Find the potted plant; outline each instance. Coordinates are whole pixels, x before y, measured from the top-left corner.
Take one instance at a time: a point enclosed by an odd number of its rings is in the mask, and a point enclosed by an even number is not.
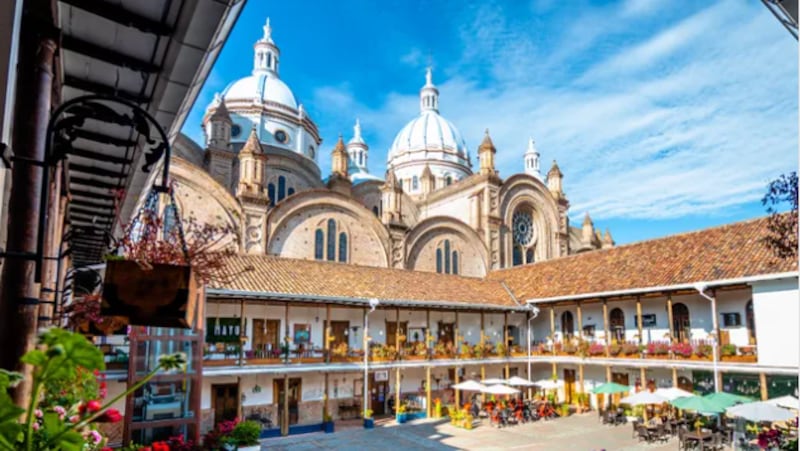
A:
[[[323,417],[323,429],[325,433],[333,433],[335,429],[335,424],[332,418],[329,413],[326,412]]]
[[[246,420],[236,424],[231,433],[226,439],[229,443],[233,443],[237,451],[259,451],[261,448],[259,441],[261,429],[261,425],[254,421]]]
[[[374,428],[374,424],[373,413],[372,409],[366,409],[363,420],[363,425],[365,429],[372,429]]]
[[[397,411],[397,422],[400,424],[406,423],[408,421],[408,417],[407,406],[404,404],[402,404],[398,406]]]
[[[136,219],[123,226],[123,236],[117,244],[117,254],[107,256],[101,307],[103,316],[116,316],[125,318],[129,324],[167,327],[192,328],[195,316],[195,311],[201,296],[200,285],[214,280],[223,282],[235,277],[224,270],[226,258],[236,253],[238,237],[233,227],[199,223],[193,218],[184,221],[178,215],[176,207],[170,210],[175,217],[168,218],[174,226],[165,228],[165,220],[159,212],[157,199],[158,193],[152,191]],[[169,188],[171,194],[175,187],[172,183]],[[224,244],[229,237],[233,238],[228,244]]]

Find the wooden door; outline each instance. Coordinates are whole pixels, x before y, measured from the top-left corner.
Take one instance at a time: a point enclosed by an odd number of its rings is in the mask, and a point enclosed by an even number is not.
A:
[[[439,342],[445,343],[455,344],[454,329],[454,323],[448,323],[438,322],[439,337],[438,338]]]
[[[386,321],[386,334],[387,346],[394,347],[396,345],[397,322],[390,322]],[[406,335],[408,331],[407,326],[408,322],[400,322],[400,329],[399,331],[400,335]]]
[[[374,415],[384,415],[386,411],[385,407],[387,399],[389,395],[389,388],[388,381],[375,381],[374,373],[371,373],[369,377],[369,384],[371,400],[371,406]]]
[[[691,327],[689,312],[688,307],[682,303],[678,303],[673,305],[672,309],[673,313],[673,329],[676,336],[679,341],[684,342],[688,341],[690,339]]]
[[[280,325],[280,320],[268,319],[269,320],[259,319],[253,319],[253,350],[259,352],[264,352],[279,349],[280,345],[279,333]]]
[[[564,377],[564,383],[565,403],[572,403],[574,391],[575,391],[575,370],[571,369],[564,369],[563,373]]]
[[[212,409],[214,412],[214,425],[222,421],[232,420],[238,417],[239,406],[238,402],[239,392],[238,384],[212,384],[211,388],[212,398]]]
[[[301,378],[289,378],[288,407],[288,422],[285,426],[297,424],[299,419],[299,411],[298,407],[301,400],[302,387]],[[278,417],[280,425],[284,425],[284,380],[275,378],[273,386],[274,402],[278,407]]]
[[[333,341],[330,343],[330,347],[334,348],[338,346],[342,343],[349,347],[348,340],[349,321],[331,321],[331,337],[333,337]]]

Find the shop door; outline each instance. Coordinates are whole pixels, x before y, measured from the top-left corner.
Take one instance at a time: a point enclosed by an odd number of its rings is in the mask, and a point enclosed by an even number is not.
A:
[[[214,425],[223,421],[233,420],[238,417],[239,406],[238,401],[239,391],[238,384],[212,384],[211,388],[212,398],[212,408],[214,412]]]
[[[565,402],[569,404],[572,403],[574,391],[575,391],[575,370],[571,369],[564,369],[563,373],[564,377],[564,384]]]
[[[375,373],[371,373],[370,378],[371,405],[374,415],[382,415],[386,414],[386,401],[389,395],[389,386],[387,381],[375,381]]]
[[[271,356],[273,352],[280,349],[279,343],[279,336],[280,320],[253,319],[253,349],[259,357],[266,357]]]
[[[386,321],[386,336],[387,346],[392,347],[396,346],[396,345],[397,322],[390,322]],[[407,322],[400,322],[400,326],[399,335],[407,335]]]
[[[438,340],[442,343],[449,343],[455,345],[454,332],[454,323],[447,323],[439,322],[438,326],[439,334]]]
[[[301,378],[289,378],[288,407],[288,422],[285,426],[297,424],[299,415],[298,407],[301,400]],[[284,426],[284,379],[274,379],[273,393],[277,397],[273,400],[278,406],[278,414],[279,424]]]

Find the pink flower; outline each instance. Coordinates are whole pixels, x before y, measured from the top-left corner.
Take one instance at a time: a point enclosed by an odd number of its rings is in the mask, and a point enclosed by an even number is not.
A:
[[[78,415],[74,415],[68,418],[69,422],[74,423],[78,423],[80,420],[80,416]]]
[[[56,406],[53,408],[54,412],[58,414],[60,420],[63,420],[65,415],[66,415],[66,410],[64,407],[60,406]]]
[[[32,427],[34,431],[38,431],[40,428],[40,424],[37,422],[33,422]]]
[[[36,409],[34,413],[36,418],[41,418],[43,417],[43,413],[41,409]]]
[[[99,443],[103,440],[103,436],[98,432],[94,430],[91,430],[88,435],[90,436],[86,438],[91,438],[94,444],[98,444]]]

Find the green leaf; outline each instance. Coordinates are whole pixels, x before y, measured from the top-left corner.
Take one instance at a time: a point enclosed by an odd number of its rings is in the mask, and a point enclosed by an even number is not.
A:
[[[35,349],[26,353],[20,360],[25,363],[27,363],[34,366],[41,367],[45,365],[48,359],[46,355],[42,350]]]
[[[9,371],[4,369],[0,369],[0,392],[5,393],[9,387],[14,387],[23,380],[23,376],[21,373]]]
[[[83,448],[86,441],[84,437],[79,433],[75,431],[70,431],[63,434],[56,443],[54,443],[53,449],[58,449],[66,451],[81,451]]]
[[[23,430],[23,426],[19,423],[20,417],[25,411],[25,410],[15,405],[5,390],[0,393],[0,450],[14,450],[18,448],[17,443]]]

